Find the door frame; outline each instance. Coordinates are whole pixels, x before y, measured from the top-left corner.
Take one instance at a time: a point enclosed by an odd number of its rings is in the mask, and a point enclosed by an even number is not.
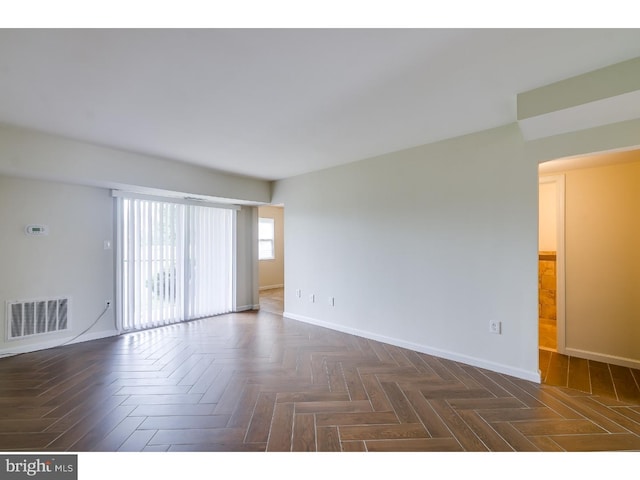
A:
[[[556,278],[556,317],[557,339],[557,352],[565,355],[566,347],[566,281],[565,260],[566,256],[565,247],[565,174],[556,174],[554,175],[539,175],[539,185],[553,183],[556,188]]]

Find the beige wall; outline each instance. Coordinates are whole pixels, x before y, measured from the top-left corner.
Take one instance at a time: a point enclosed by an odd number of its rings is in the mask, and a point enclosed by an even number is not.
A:
[[[625,360],[640,361],[640,154],[638,152],[638,162],[565,171],[566,207],[565,229],[566,247],[566,353],[608,359],[614,364]]]
[[[274,218],[275,240],[275,259],[271,260],[259,260],[259,285],[260,289],[276,288],[284,286],[284,209],[281,207],[266,206],[257,208],[259,217]]]

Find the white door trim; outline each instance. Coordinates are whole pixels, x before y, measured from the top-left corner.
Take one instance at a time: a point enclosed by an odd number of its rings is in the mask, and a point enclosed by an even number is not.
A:
[[[565,354],[566,348],[566,304],[565,300],[566,290],[565,257],[565,175],[561,174],[559,175],[539,176],[539,184],[555,183],[556,189],[556,242],[557,246],[556,255],[556,313],[557,335],[557,349],[558,353]]]

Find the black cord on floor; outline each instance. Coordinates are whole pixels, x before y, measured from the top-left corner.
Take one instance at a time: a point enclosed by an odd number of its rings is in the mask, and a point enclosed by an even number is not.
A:
[[[91,325],[81,332],[72,338],[60,344],[51,347],[47,347],[47,349],[53,348],[57,348],[61,346],[64,346],[75,340],[86,333],[98,323],[98,322],[105,314],[109,309],[111,305],[109,303],[105,308],[99,316],[95,320]],[[31,352],[6,352],[1,354],[0,353],[0,358],[4,358],[6,357],[20,355],[26,353],[33,353]]]

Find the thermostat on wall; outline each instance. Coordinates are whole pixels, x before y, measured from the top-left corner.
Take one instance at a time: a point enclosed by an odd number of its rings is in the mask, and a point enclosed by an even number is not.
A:
[[[39,236],[48,235],[48,227],[45,225],[27,225],[25,229],[26,234],[29,235]]]

